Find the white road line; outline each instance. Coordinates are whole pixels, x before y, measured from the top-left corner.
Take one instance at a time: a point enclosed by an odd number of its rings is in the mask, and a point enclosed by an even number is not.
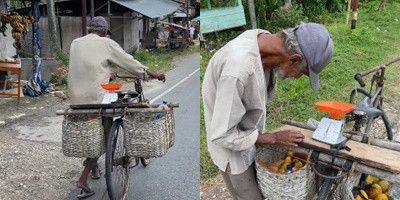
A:
[[[153,103],[161,98],[170,92],[175,88],[181,84],[192,76],[200,70],[200,68],[198,68],[180,81],[167,90],[165,91],[161,94],[151,100],[150,99],[150,104],[154,104]]]

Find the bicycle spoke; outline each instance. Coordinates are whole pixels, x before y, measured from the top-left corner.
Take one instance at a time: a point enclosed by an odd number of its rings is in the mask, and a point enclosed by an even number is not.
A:
[[[127,169],[127,162],[128,162],[125,156],[125,151],[123,143],[124,141],[124,135],[122,132],[121,127],[119,127],[117,132],[117,136],[116,138],[114,155],[113,162],[114,167],[113,168],[114,183],[114,191],[116,191],[117,199],[122,199],[125,193],[127,193],[127,181],[128,183],[127,176],[128,178]]]

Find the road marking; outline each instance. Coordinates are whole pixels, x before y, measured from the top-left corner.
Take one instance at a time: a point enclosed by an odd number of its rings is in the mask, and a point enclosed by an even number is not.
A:
[[[150,104],[152,104],[156,101],[170,92],[175,88],[184,82],[200,70],[200,68],[198,68],[180,81],[167,90],[165,91],[161,94],[151,100],[150,99]]]

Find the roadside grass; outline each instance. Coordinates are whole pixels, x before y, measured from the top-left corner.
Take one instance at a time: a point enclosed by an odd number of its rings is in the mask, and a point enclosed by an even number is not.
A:
[[[171,70],[174,69],[173,61],[175,57],[180,56],[187,55],[191,53],[198,52],[200,47],[196,46],[190,46],[186,49],[182,50],[171,50],[163,48],[159,48],[152,50],[141,50],[132,56],[146,66],[148,66],[150,69],[160,73],[163,73]]]
[[[314,102],[322,100],[348,101],[351,89],[356,86],[353,77],[356,72],[362,71],[383,63],[395,57],[400,56],[400,2],[393,2],[388,4],[384,14],[380,14],[377,10],[380,3],[376,1],[367,3],[363,2],[360,6],[358,21],[356,30],[350,30],[350,25],[344,24],[346,14],[344,12],[339,23],[325,24],[331,34],[335,45],[335,53],[331,62],[324,71],[320,74],[321,90],[317,93],[313,92],[310,87],[308,77],[303,77],[297,80],[288,80],[282,81],[278,80],[277,85],[277,92],[272,102],[268,105],[267,130],[271,130],[280,126],[283,119],[291,119],[299,121],[306,121],[310,118],[319,119],[326,115],[317,111],[314,106]],[[213,164],[207,150],[203,111],[201,106],[201,157],[200,161],[201,179],[204,180],[213,177],[218,173],[218,169]],[[398,88],[400,77],[400,73],[399,65],[395,65],[387,71],[387,80],[391,82],[386,85]],[[210,52],[202,49],[201,78],[205,71],[208,61],[214,52]],[[386,93],[386,95],[400,95],[398,90],[389,90],[386,91],[397,91],[391,94]],[[369,82],[370,77],[364,80]]]

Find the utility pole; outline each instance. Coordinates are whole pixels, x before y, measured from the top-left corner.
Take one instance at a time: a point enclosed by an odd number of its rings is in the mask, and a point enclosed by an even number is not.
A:
[[[248,0],[249,10],[251,25],[252,29],[258,28],[257,27],[257,25],[255,11],[255,7],[254,0]]]

